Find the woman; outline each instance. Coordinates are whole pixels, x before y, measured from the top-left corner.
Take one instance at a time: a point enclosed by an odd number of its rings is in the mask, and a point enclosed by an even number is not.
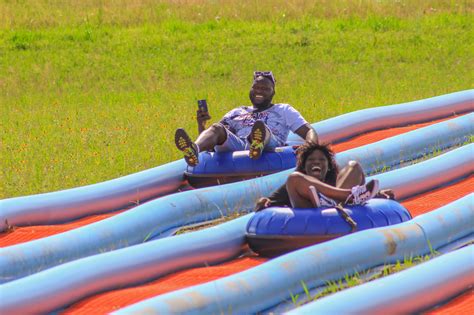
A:
[[[294,208],[310,208],[322,206],[334,206],[340,203],[344,203],[361,204],[377,195],[384,198],[393,198],[393,190],[385,190],[378,192],[378,180],[372,180],[365,184],[365,176],[359,162],[351,161],[339,172],[334,156],[334,152],[330,149],[328,145],[323,145],[311,143],[306,143],[297,150],[297,164],[295,172],[289,175],[287,182],[269,197],[260,198],[257,203],[255,210],[258,211],[271,206],[290,206]]]

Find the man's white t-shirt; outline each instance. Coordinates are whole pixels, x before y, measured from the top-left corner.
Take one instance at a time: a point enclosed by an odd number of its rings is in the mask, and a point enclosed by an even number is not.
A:
[[[239,138],[246,139],[250,133],[252,127],[256,120],[262,120],[270,130],[279,143],[279,146],[285,146],[290,129],[293,133],[307,122],[298,111],[288,104],[275,104],[264,111],[256,112],[253,107],[243,106],[232,110],[225,115],[220,122]]]

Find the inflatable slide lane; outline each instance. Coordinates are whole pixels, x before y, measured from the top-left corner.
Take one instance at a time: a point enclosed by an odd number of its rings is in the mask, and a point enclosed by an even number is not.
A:
[[[108,291],[144,284],[171,275],[178,276],[187,269],[205,265],[218,265],[224,262],[238,264],[240,254],[249,252],[247,245],[248,225],[254,214],[248,214],[220,225],[194,232],[168,237],[182,227],[209,221],[234,214],[251,212],[257,199],[268,194],[284,183],[291,169],[256,179],[212,187],[178,192],[186,183],[182,180],[186,167],[183,161],[177,161],[157,168],[107,182],[54,193],[0,200],[2,230],[10,225],[57,224],[90,215],[129,207],[131,198],[150,201],[101,221],[59,234],[0,249],[0,313],[42,313],[76,309],[71,304],[88,297],[92,299]],[[456,187],[472,187],[472,136],[474,93],[470,90],[410,103],[363,110],[314,124],[323,141],[340,142],[341,147],[352,137],[361,133],[415,123],[435,121],[407,133],[360,146],[338,153],[337,163],[344,166],[350,159],[359,161],[368,175],[379,180],[382,188],[392,188],[403,205],[416,218],[399,224],[359,231],[270,260],[260,260],[256,267],[209,282],[156,296],[141,297],[119,305],[102,304],[91,311],[103,314],[119,308],[118,314],[149,311],[156,313],[214,313],[230,310],[234,313],[250,313],[277,310],[295,294],[303,294],[302,280],[310,290],[354,272],[397,261],[408,255],[424,255],[432,251],[472,242],[474,214],[471,195]],[[432,300],[408,310],[427,309],[465,290],[466,285],[459,285]],[[437,202],[427,202],[431,196],[442,196],[441,191],[452,186],[456,193]],[[380,309],[376,304],[361,306],[362,313]],[[462,276],[453,273],[445,286]],[[304,312],[310,305],[293,310]]]

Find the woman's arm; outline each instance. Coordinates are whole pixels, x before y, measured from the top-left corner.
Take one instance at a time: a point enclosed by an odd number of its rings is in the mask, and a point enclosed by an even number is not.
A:
[[[272,206],[279,206],[288,207],[291,205],[288,193],[286,187],[286,185],[284,184],[276,190],[268,197],[263,197],[258,200],[255,207],[255,211],[259,211],[269,207]]]

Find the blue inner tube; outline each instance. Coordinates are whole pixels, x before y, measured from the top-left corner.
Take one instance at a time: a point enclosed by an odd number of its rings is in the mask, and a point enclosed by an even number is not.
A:
[[[329,240],[358,231],[391,225],[407,221],[412,218],[408,210],[394,200],[382,199],[372,199],[363,205],[344,206],[344,210],[357,224],[355,229],[344,219],[336,208],[326,207],[307,209],[294,209],[282,207],[271,207],[256,213],[247,224],[246,233],[247,242],[252,250],[262,256],[275,256]]]
[[[199,164],[194,167],[188,166],[185,171],[185,177],[191,186],[198,188],[234,182],[263,176],[278,172],[295,167],[296,163],[295,147],[289,146],[285,147],[280,147],[271,152],[263,152],[259,159],[255,160],[248,157],[248,151],[222,152],[217,153],[213,152],[201,152],[199,155]]]

